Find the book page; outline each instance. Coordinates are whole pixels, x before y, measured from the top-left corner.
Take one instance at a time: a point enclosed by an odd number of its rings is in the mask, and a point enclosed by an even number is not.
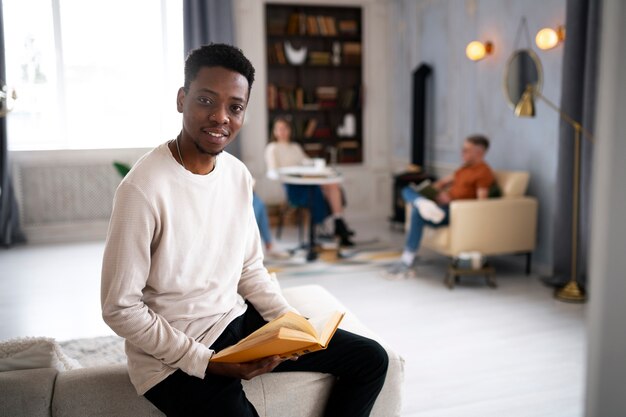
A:
[[[303,354],[321,349],[325,349],[330,339],[335,332],[344,314],[337,311],[313,320],[311,324],[306,318],[290,312],[267,324],[236,344],[219,351],[210,359],[220,362],[242,362],[258,359],[276,354],[288,356],[295,353]],[[320,338],[314,326],[319,329]]]
[[[321,345],[325,347],[332,336],[335,332],[339,324],[343,318],[345,313],[337,311],[333,311],[333,312],[323,316],[309,319],[309,321],[314,328],[318,336],[318,340]]]
[[[317,339],[318,335],[312,325],[303,317],[292,312],[288,312],[283,315],[273,320],[251,334],[238,343],[261,337],[268,333],[275,334],[282,328],[297,330],[309,334]]]
[[[282,355],[288,352],[298,351],[310,346],[318,345],[317,340],[312,336],[306,333],[296,330],[283,328],[275,332],[265,333],[259,337],[249,340],[243,340],[235,345],[225,348],[214,355],[211,360],[219,362],[244,362],[259,359],[277,354]]]

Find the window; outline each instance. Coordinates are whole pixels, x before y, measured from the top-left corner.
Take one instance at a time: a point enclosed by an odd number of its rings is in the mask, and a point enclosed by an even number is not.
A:
[[[77,0],[4,0],[5,48],[7,77],[6,84],[16,89],[18,97],[14,109],[7,118],[9,149],[14,150],[121,148],[132,147],[153,147],[176,135],[181,128],[181,119],[175,108],[176,92],[183,83],[183,15],[182,0],[111,0],[96,2]]]

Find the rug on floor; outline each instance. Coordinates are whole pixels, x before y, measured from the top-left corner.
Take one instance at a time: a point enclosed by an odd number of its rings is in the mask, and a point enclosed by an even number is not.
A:
[[[366,270],[381,269],[393,262],[398,260],[401,254],[400,250],[385,242],[380,242],[376,240],[365,242],[360,242],[353,248],[346,248],[338,251],[336,247],[323,245],[318,253],[318,259],[308,263],[305,258],[306,250],[300,250],[285,258],[265,258],[265,265],[270,272],[276,273],[278,278],[285,277],[309,276],[330,273],[337,274],[362,272]]]

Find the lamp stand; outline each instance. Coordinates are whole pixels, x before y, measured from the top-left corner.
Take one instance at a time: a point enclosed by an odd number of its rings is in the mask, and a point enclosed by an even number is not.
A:
[[[561,118],[573,127],[575,132],[574,155],[574,163],[572,207],[571,261],[571,272],[570,279],[565,286],[555,291],[554,297],[562,301],[577,303],[581,303],[586,301],[586,296],[579,286],[577,281],[578,253],[578,234],[579,212],[580,174],[580,158],[581,136],[584,135],[591,141],[593,141],[593,135],[578,122],[572,118],[544,96],[537,90],[533,86],[528,84],[520,100],[515,108],[515,114],[519,117],[532,117],[535,113],[534,108],[533,95],[541,99],[559,114]]]
[[[580,288],[577,281],[577,273],[578,261],[577,257],[578,251],[578,232],[579,210],[580,171],[580,159],[581,133],[582,127],[578,122],[574,122],[573,125],[575,132],[574,155],[573,195],[572,200],[572,225],[571,248],[571,272],[570,279],[565,286],[555,291],[554,297],[562,301],[577,303],[581,303],[586,301],[586,296]]]

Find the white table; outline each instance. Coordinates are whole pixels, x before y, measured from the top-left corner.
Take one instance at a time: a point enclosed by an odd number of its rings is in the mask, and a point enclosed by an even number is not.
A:
[[[310,166],[293,166],[291,167],[285,167],[278,170],[279,175],[279,179],[283,184],[307,186],[310,190],[309,207],[310,212],[309,215],[309,239],[308,246],[307,261],[312,261],[317,258],[317,254],[315,250],[315,226],[313,218],[313,187],[328,184],[337,184],[343,182],[343,176],[331,168],[325,167],[321,168]]]

